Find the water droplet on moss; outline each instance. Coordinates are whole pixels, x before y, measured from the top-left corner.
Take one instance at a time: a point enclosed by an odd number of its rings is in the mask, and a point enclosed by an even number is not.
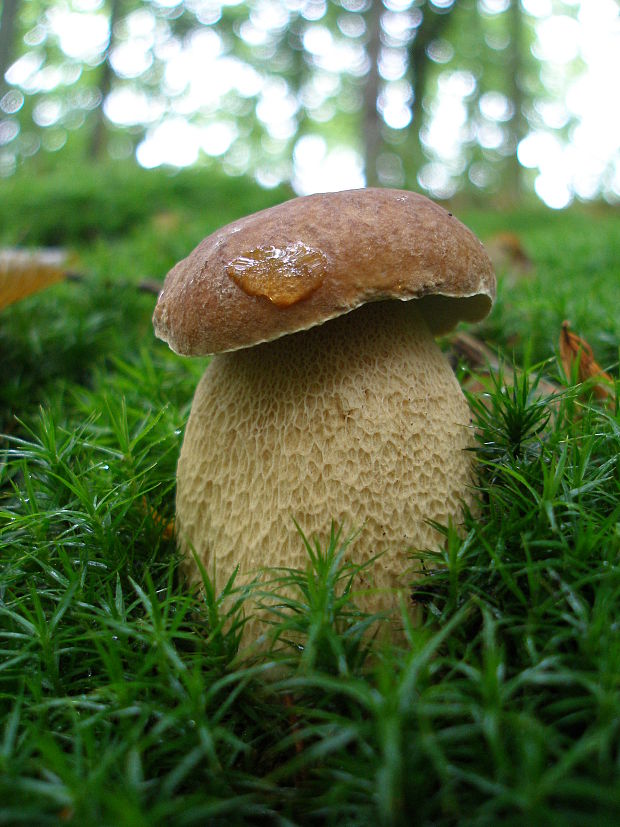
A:
[[[231,261],[227,267],[227,273],[240,288],[249,295],[265,297],[278,307],[288,307],[306,298],[318,289],[326,276],[327,268],[327,258],[323,253],[300,242],[296,242],[282,247],[268,246],[260,247],[244,252]]]

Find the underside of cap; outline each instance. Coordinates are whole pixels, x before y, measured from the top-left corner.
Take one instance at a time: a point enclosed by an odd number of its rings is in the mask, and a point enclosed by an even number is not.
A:
[[[370,188],[299,197],[233,222],[204,239],[187,258],[177,264],[167,276],[153,316],[155,334],[181,355],[200,355],[240,349],[319,325],[369,302],[391,299],[404,301],[417,300],[432,333],[445,333],[461,321],[477,322],[489,313],[495,294],[495,278],[489,258],[477,237],[450,213],[422,195],[408,191]]]

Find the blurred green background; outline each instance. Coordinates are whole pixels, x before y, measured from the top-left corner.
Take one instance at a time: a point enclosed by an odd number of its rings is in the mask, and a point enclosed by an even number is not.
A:
[[[0,38],[0,175],[7,179],[23,167],[33,176],[63,163],[133,160],[145,168],[202,166],[231,176],[250,175],[265,189],[288,183],[298,193],[371,185],[417,188],[439,200],[461,195],[503,205],[525,197],[539,198],[550,207],[562,208],[576,200],[617,202],[620,197],[620,123],[610,81],[620,73],[620,12],[617,0],[252,0],[246,2],[206,0],[2,0]]]

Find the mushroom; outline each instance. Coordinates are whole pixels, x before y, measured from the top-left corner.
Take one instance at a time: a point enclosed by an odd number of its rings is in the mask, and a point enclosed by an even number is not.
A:
[[[155,333],[181,355],[214,354],[197,388],[183,442],[177,472],[177,536],[190,580],[200,580],[194,553],[221,589],[238,566],[238,583],[248,580],[264,567],[305,567],[308,558],[295,521],[307,536],[327,540],[333,521],[350,529],[362,529],[348,553],[362,564],[381,553],[371,570],[374,582],[356,601],[365,612],[393,609],[412,581],[410,550],[437,548],[442,538],[431,523],[462,522],[462,506],[474,504],[470,410],[452,370],[433,337],[451,330],[460,320],[476,322],[489,312],[495,293],[495,279],[489,258],[477,238],[450,213],[423,196],[409,191],[370,188],[300,197],[235,221],[209,236],[168,274],[154,313]],[[246,627],[251,639],[259,634],[259,614]]]

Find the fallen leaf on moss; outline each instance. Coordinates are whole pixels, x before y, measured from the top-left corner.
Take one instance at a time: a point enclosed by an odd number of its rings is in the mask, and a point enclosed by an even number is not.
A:
[[[152,218],[152,225],[157,232],[166,234],[175,233],[180,228],[182,221],[182,217],[179,212],[171,211],[163,211],[155,214]]]
[[[155,525],[162,527],[162,539],[169,540],[173,538],[175,530],[175,523],[174,519],[167,520],[154,508],[150,506],[145,496],[142,496],[142,506],[144,510],[150,517]]]
[[[163,283],[154,279],[146,278],[140,281],[137,286],[139,291],[157,296],[161,291],[163,287]]]
[[[485,243],[485,247],[497,271],[509,269],[517,272],[523,274],[532,270],[532,262],[525,249],[519,236],[513,232],[505,231],[496,234]]]
[[[612,398],[613,378],[600,367],[596,361],[591,347],[586,340],[571,331],[569,321],[563,321],[560,337],[560,355],[565,374],[569,379],[575,375],[580,383],[596,380],[591,385],[593,393],[597,399],[605,401]]]
[[[0,249],[0,310],[11,304],[40,291],[71,276],[71,269],[72,257],[66,250],[52,248],[35,250],[13,249]]]
[[[462,331],[458,331],[450,336],[449,341],[450,348],[448,354],[454,369],[458,363],[466,367],[468,372],[463,381],[463,386],[469,393],[483,393],[489,390],[489,382],[488,377],[492,374],[502,374],[504,384],[508,386],[514,385],[516,379],[514,370],[506,363],[500,363],[496,354],[480,340],[471,334]],[[547,379],[541,378],[536,385],[536,395],[552,397],[560,394],[561,388]]]

